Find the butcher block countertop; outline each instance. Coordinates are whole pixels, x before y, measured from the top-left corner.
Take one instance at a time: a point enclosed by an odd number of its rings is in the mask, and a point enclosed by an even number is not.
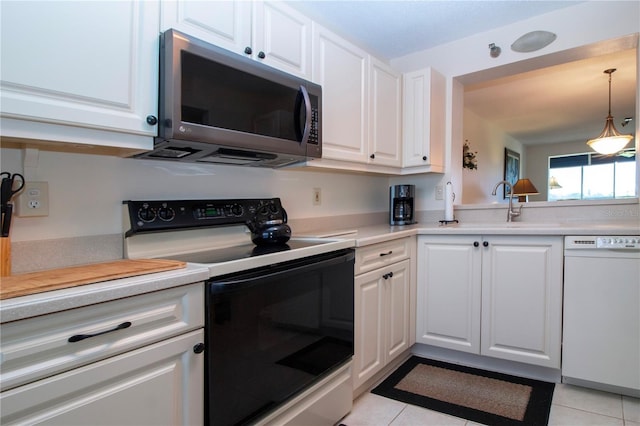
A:
[[[153,259],[124,260],[49,270],[0,278],[0,286],[3,299],[0,304],[0,322],[3,323],[118,299],[204,281],[209,277],[208,268],[182,262]]]
[[[171,270],[185,268],[186,262],[158,259],[126,259],[114,261],[55,269],[16,275],[2,278],[0,289],[0,300],[32,294],[106,281]]]

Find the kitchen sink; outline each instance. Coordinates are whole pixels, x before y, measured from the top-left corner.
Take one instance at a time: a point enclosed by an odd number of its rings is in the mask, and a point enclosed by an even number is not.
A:
[[[459,228],[475,228],[479,229],[488,228],[494,229],[498,228],[538,228],[542,229],[563,227],[563,224],[559,223],[551,223],[543,222],[545,223],[533,222],[498,222],[482,223],[464,222],[466,223],[461,223],[450,225],[450,227]]]

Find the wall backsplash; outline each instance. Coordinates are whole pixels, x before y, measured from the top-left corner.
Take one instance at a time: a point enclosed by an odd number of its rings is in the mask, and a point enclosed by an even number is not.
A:
[[[12,245],[12,272],[16,274],[48,269],[121,259],[123,255],[123,234],[114,234],[17,242]],[[640,226],[640,204],[635,200],[595,202],[588,206],[571,202],[561,203],[538,203],[525,205],[522,216],[517,221],[545,223],[602,223],[633,225]],[[295,219],[289,221],[295,234],[311,234],[319,232],[351,230],[366,226],[385,225],[388,219],[387,212]],[[504,222],[506,217],[506,206],[501,204],[479,206],[455,206],[455,218],[460,221],[469,223]],[[417,212],[418,226],[437,226],[442,216],[442,210],[428,210]]]
[[[291,218],[302,218],[357,214],[387,211],[389,177],[284,169],[275,170],[258,168],[177,163],[93,155],[40,151],[37,167],[25,176],[28,181],[46,181],[49,185],[49,217],[14,218],[11,235],[13,242],[34,241],[122,233],[122,201],[132,199],[207,199],[279,197]],[[1,153],[1,171],[24,173],[22,150],[2,148]],[[322,192],[321,205],[313,205],[313,188],[320,188]]]

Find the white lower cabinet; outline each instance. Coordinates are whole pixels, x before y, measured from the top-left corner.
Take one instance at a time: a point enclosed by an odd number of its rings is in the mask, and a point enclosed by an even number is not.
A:
[[[410,252],[406,252],[404,259],[355,276],[355,352],[353,362],[353,380],[354,390],[359,387],[412,345],[412,288],[412,280]],[[392,260],[392,253],[389,253],[388,244],[382,243],[377,245],[356,250],[374,253],[383,259],[387,256]],[[407,238],[406,241],[396,240],[407,244],[414,240]],[[357,261],[369,257],[357,255]],[[361,270],[356,264],[356,271]]]
[[[202,425],[204,417],[204,292],[202,283],[197,283],[1,324],[0,378],[2,382],[0,424],[103,425]]]
[[[562,238],[554,236],[483,236],[468,235],[464,236],[419,236],[417,254],[417,309],[416,342],[513,361],[553,368],[560,368],[562,316]]]
[[[0,404],[3,408],[1,424],[102,425],[129,425],[133,426],[148,425],[202,425],[203,421],[204,354],[195,354],[193,348],[204,340],[204,330],[200,329],[171,339],[19,387],[0,394]]]

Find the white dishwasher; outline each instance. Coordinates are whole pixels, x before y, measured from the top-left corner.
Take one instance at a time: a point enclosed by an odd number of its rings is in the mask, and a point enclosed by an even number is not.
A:
[[[565,241],[564,298],[562,369],[563,382],[640,397],[640,236],[566,236]]]

